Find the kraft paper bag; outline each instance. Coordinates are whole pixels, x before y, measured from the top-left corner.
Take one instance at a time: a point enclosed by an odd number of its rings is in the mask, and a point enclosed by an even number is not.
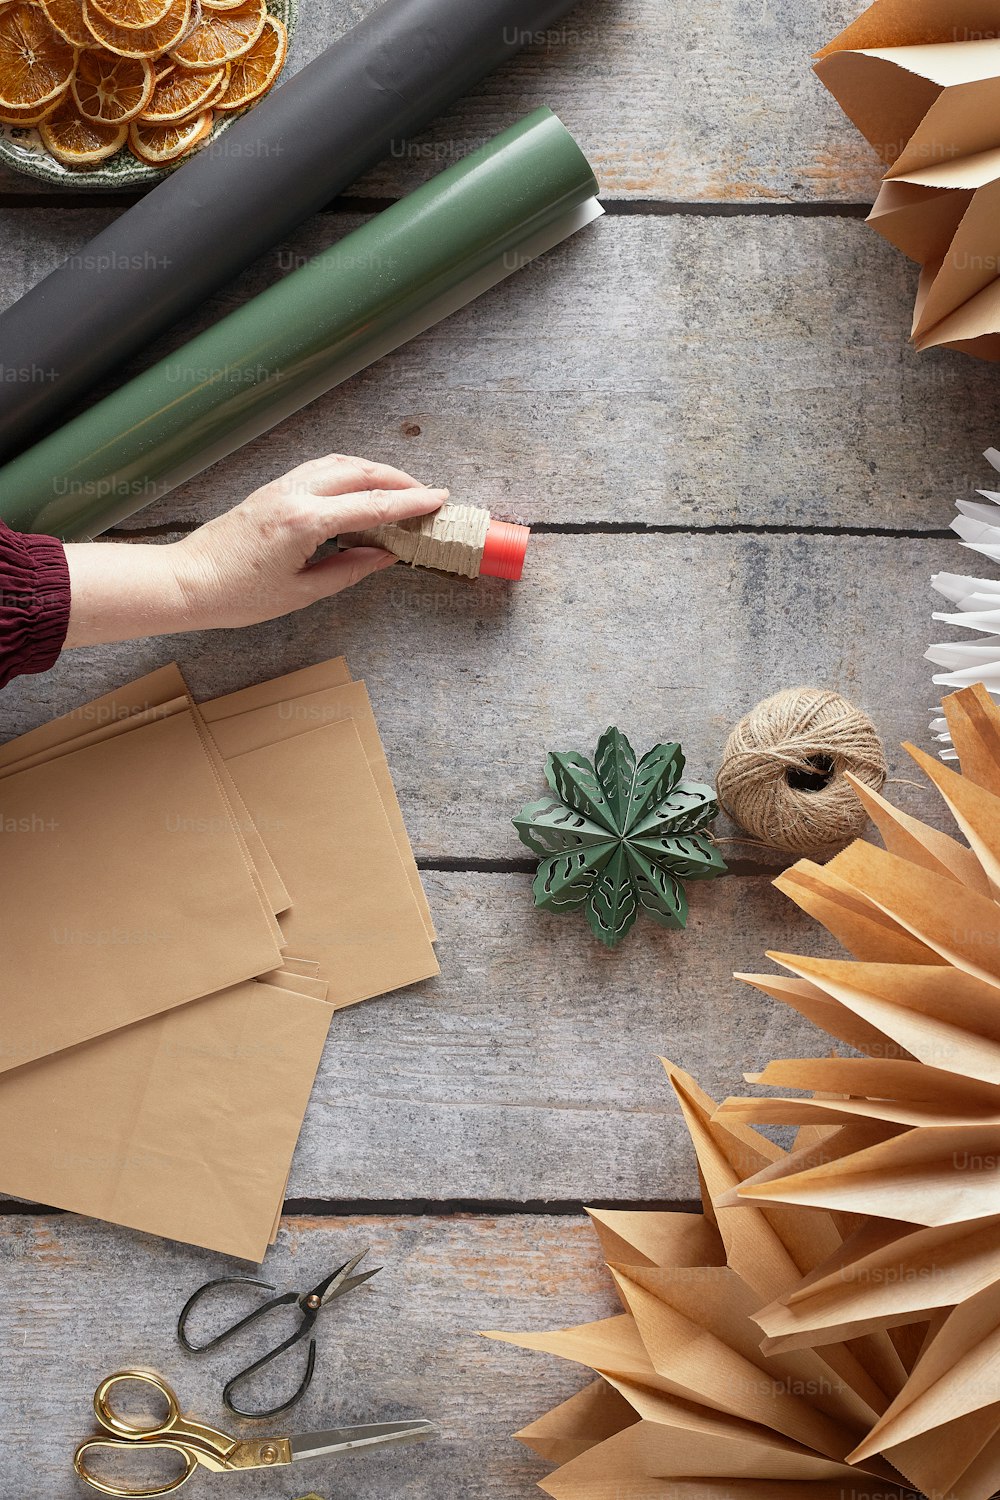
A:
[[[295,670],[276,679],[270,679],[204,702],[200,706],[209,722],[278,703],[351,682],[352,677],[344,657],[338,657]]]
[[[1000,1127],[989,1126],[941,1127],[926,1131],[909,1130],[843,1158],[765,1183],[745,1182],[740,1196],[751,1202],[797,1204],[872,1215],[932,1227],[995,1216],[997,1209],[997,1177],[995,1163],[1000,1153]],[[960,1180],[956,1182],[956,1162],[961,1165]]]
[[[0,746],[0,768],[4,768],[37,753],[59,745],[111,723],[126,721],[134,715],[161,707],[166,702],[186,694],[186,685],[177,664],[170,664],[118,688]]]
[[[991,890],[988,878],[971,850],[949,835],[931,827],[899,809],[847,772],[847,780],[864,805],[889,852],[939,874],[947,875],[988,896]],[[908,746],[912,755],[922,764],[921,753]]]
[[[328,686],[295,693],[275,702],[266,702],[260,689],[242,692],[208,702],[200,708],[213,739],[225,759],[286,739],[326,724],[352,718],[360,736],[408,878],[431,941],[436,936],[427,899],[421,881],[367,690],[363,682],[332,683]],[[274,683],[261,685],[266,689],[306,687],[315,677],[313,668]]]
[[[223,839],[240,860],[256,897],[261,920],[273,924],[269,961],[254,971],[260,980],[222,989],[133,1025],[109,992],[104,996],[112,1031],[22,1065],[0,1075],[0,1129],[6,1134],[8,1173],[0,1176],[0,1190],[259,1260],[279,1229],[290,1159],[332,1012],[321,970],[344,949],[345,931],[320,933],[324,964],[300,940],[286,941],[272,914],[288,911],[291,898],[209,728],[192,701],[179,669],[171,665],[130,684],[0,748],[0,804],[37,778],[61,778],[75,787],[91,763],[141,763],[143,746],[158,750],[146,779],[147,803],[170,782],[155,775],[171,736],[184,740],[202,785],[215,781],[216,799],[211,817],[191,817],[192,826]],[[313,861],[303,860],[293,838],[278,839],[297,874],[339,900],[337,881],[356,859],[375,883],[352,882],[373,934],[364,965],[376,953],[373,993],[436,971],[426,905],[367,696],[338,659],[223,698],[206,710],[230,742],[267,752],[273,741],[307,740],[304,755],[275,746],[276,770],[297,795],[289,797]],[[232,1229],[219,1223],[228,1202],[206,1191],[193,1223],[185,1221],[175,1199],[182,1166],[194,1160],[200,1180],[209,1181],[242,1152],[241,1140],[261,1158],[261,1169],[246,1175]],[[108,1154],[77,1152],[67,1173],[47,1149],[46,1122],[70,1136],[65,1115],[52,1107],[62,1097],[87,1140],[110,1128]],[[246,1099],[259,1096],[262,1079],[279,1123],[272,1134],[279,1155],[262,1153],[243,1113]],[[155,1120],[178,1144],[160,1176],[144,1177]],[[262,1014],[281,1040],[281,1066],[272,1074],[273,1043],[239,1047],[234,1061],[232,1035],[249,1036]],[[121,1080],[138,1072],[144,1078],[139,1111],[107,1114],[107,1101],[133,1098]],[[281,799],[260,798],[265,833],[289,835]],[[328,735],[323,756],[314,753],[316,726],[333,728],[344,748],[338,756]],[[337,816],[325,794],[332,779],[357,820]],[[216,1135],[214,1111],[227,1096],[233,1104],[226,1132]],[[306,794],[313,783],[320,791],[320,835]],[[167,1063],[176,1058],[201,1061],[183,1077]],[[241,754],[247,785],[262,762]],[[232,1086],[208,1083],[216,1063]],[[10,1129],[2,1126],[7,1099],[13,1100]],[[310,909],[325,922],[327,910],[319,898]],[[306,1045],[297,1049],[293,1038],[305,1027]],[[201,757],[195,757],[192,726],[200,737]],[[108,1194],[117,1175],[121,1195]],[[311,1025],[303,1003],[314,1006]]]
[[[757,1363],[748,1360],[744,1369],[736,1352],[705,1339],[677,1351],[695,1383],[667,1381],[656,1373],[631,1318],[615,1318],[553,1334],[488,1334],[491,1338],[575,1360],[600,1373],[613,1389],[623,1394],[641,1417],[610,1444],[617,1483],[629,1478],[627,1493],[632,1497],[631,1476],[679,1480],[694,1473],[716,1479],[701,1492],[715,1496],[730,1494],[726,1481],[768,1480],[754,1492],[770,1500],[785,1492],[776,1488],[775,1481],[800,1481],[806,1495],[805,1482],[829,1481],[831,1497],[886,1494],[884,1477],[879,1489],[871,1477],[794,1439],[727,1411],[702,1405],[706,1388],[736,1406],[750,1408],[780,1381],[780,1366],[773,1366],[774,1375],[765,1375]],[[593,1466],[582,1457],[542,1485],[552,1494],[608,1498],[615,1490],[595,1486],[599,1476],[607,1483],[612,1473],[596,1451]],[[839,1443],[844,1438],[833,1421],[824,1425],[817,1408],[806,1414],[804,1398],[789,1395],[779,1401],[790,1426],[805,1426]],[[674,1496],[674,1485],[660,1490],[638,1488],[637,1494]],[[880,1475],[892,1472],[880,1460],[864,1467]],[[654,1347],[670,1360],[674,1349],[656,1343]],[[532,1443],[531,1428],[523,1436]],[[826,1395],[829,1378],[821,1386]]]
[[[714,1101],[700,1089],[690,1076],[669,1064],[665,1065],[695,1147],[704,1197],[713,1209],[729,1265],[764,1302],[778,1299],[799,1284],[802,1276],[837,1250],[844,1236],[833,1214],[816,1213],[805,1226],[800,1215],[785,1212],[779,1203],[748,1213],[748,1202],[740,1198],[733,1207],[733,1193],[746,1182],[778,1171],[790,1157],[781,1148],[743,1124],[718,1120]],[[846,1384],[868,1406],[873,1421],[903,1383],[904,1372],[885,1334],[854,1345],[838,1344],[825,1346],[820,1352],[832,1375]]]
[[[919,1275],[947,1246],[948,1290],[973,1292],[987,1278],[996,1243],[963,1227],[964,1248],[950,1248],[945,1230],[916,1231],[899,1220],[853,1232],[853,1216],[837,1212],[789,1213],[781,1202],[732,1199],[793,1161],[819,1156],[859,1128],[800,1130],[790,1153],[739,1122],[729,1122],[689,1076],[667,1065],[697,1152],[704,1210],[694,1233],[685,1234],[663,1215],[600,1214],[601,1244],[616,1255],[610,1267],[630,1316],[545,1334],[490,1335],[581,1362],[602,1376],[607,1386],[591,1387],[518,1435],[561,1468],[541,1486],[566,1500],[608,1500],[620,1490],[665,1500],[765,1500],[906,1499],[912,1486],[939,1500],[985,1500],[999,1455],[995,1422],[954,1419],[956,1383],[964,1394],[992,1368],[969,1338],[972,1318],[955,1320],[948,1308],[925,1308],[930,1279]],[[837,1307],[820,1336],[761,1341],[762,1326],[803,1306],[803,1316],[853,1294],[843,1326],[855,1335],[838,1339]],[[867,1273],[895,1265],[890,1248],[917,1234],[937,1234],[936,1244],[910,1245],[913,1276],[885,1280]],[[865,1083],[899,1092],[913,1076],[909,1063],[871,1059],[884,1073],[865,1072]],[[906,1322],[898,1341],[883,1323],[868,1329],[866,1315],[877,1300],[892,1302]],[[992,1331],[1000,1322],[997,1301],[979,1310],[978,1327]],[[860,1080],[846,1073],[804,1080],[846,1088]],[[915,1412],[903,1390],[930,1391],[933,1404]],[[785,1364],[786,1357],[809,1349],[819,1363]],[[818,1059],[835,1071],[869,1059]],[[926,1381],[907,1382],[925,1359]],[[716,1233],[728,1265],[717,1265]],[[765,1080],[778,1087],[790,1080],[779,1073]],[[943,1080],[931,1080],[931,1094],[945,1090]],[[778,1297],[760,1309],[767,1288]],[[845,1451],[859,1427],[866,1436]]]
[[[995,12],[985,29],[966,22],[962,5],[939,8],[938,27],[876,5],[871,13],[833,42],[815,65],[817,74],[889,167],[869,223],[922,266],[911,335],[918,350],[952,346],[986,359],[1000,358],[1000,291],[994,229],[1000,204],[1000,45]],[[925,32],[923,40],[903,45],[851,48],[850,37],[883,32],[886,19],[901,27],[896,39]]]
[[[0,780],[16,770],[26,769],[179,711],[195,707],[179,668],[173,664],[81,707],[0,748]],[[287,908],[289,899],[260,836],[241,801],[213,741],[197,718],[206,753],[212,759],[224,796],[231,809],[234,825],[247,853],[267,907],[273,915]]]
[[[818,76],[865,138],[891,167],[891,177],[1000,146],[995,107],[1000,94],[1000,40],[988,38],[874,48],[829,50],[814,66]]]
[[[0,1191],[256,1262],[264,1258],[333,1012],[327,1004],[289,990],[248,982],[8,1073],[0,1079]]]
[[[846,48],[876,48],[904,44],[954,43],[957,38],[990,38],[1000,34],[1000,27],[995,0],[953,0],[945,6],[941,0],[874,0],[863,13],[815,55],[821,57]]]
[[[336,1009],[430,977],[439,972],[433,949],[403,865],[357,729],[352,720],[328,724],[228,759],[227,766],[257,826],[267,826],[270,850],[291,897],[291,908],[279,918],[288,949],[319,960],[321,977],[330,981],[329,1001]]]
[[[517,1438],[548,1462],[556,1464],[567,1464],[599,1443],[615,1436],[630,1426],[637,1425],[636,1414],[625,1400],[610,1386],[599,1378],[565,1402],[548,1412],[517,1434]]]
[[[912,325],[912,337],[919,350],[964,340],[994,338],[1000,325],[996,323],[998,256],[992,248],[1000,195],[1000,148],[942,166],[918,169],[883,186],[869,222],[922,266]],[[934,194],[920,202],[912,196],[907,211],[884,212],[891,193]]]
[[[1000,1009],[996,986],[968,974],[942,971],[938,966],[876,964],[856,964],[841,960],[821,960],[775,953],[768,955],[800,975],[827,1002],[828,1012],[837,1009],[850,1020],[834,1032],[859,1050],[890,1058],[889,1033],[897,1039],[895,1055],[910,1055],[933,1067],[947,1066],[988,1083],[1000,1084]],[[750,976],[758,988],[784,990],[781,975],[772,987],[772,976]],[[859,1027],[872,1022],[869,1032],[853,1029],[852,1023],[860,1017]]]
[[[906,1388],[852,1455],[857,1462],[882,1449],[888,1449],[989,1407],[996,1407],[1000,1413],[1000,1286],[995,1281],[949,1313],[923,1353]],[[991,1428],[994,1434],[1000,1426],[1000,1414]]]
[[[943,261],[974,195],[971,190],[948,190],[911,181],[885,179],[881,186],[875,202],[866,222],[899,250],[920,265]]]
[[[791,1351],[781,1356],[766,1356],[760,1352],[760,1336],[751,1316],[760,1304],[755,1294],[730,1268],[611,1267],[623,1301],[635,1319],[645,1347],[656,1351],[653,1357],[657,1372],[671,1381],[677,1393],[688,1395],[705,1405],[743,1419],[763,1423],[823,1455],[841,1461],[870,1428],[870,1410],[845,1383],[831,1383],[828,1365],[812,1350]],[[797,1393],[823,1387],[824,1410]]]
[[[0,768],[0,779],[31,769],[101,742],[120,733],[129,732],[190,708],[191,704],[185,695],[165,699],[162,704],[136,712],[127,718],[116,719],[98,726],[80,730],[73,735],[72,725],[66,724],[66,737],[30,753],[26,753]],[[18,745],[17,740],[2,748],[9,751]]]
[[[156,720],[194,707],[178,669],[173,666],[107,696],[96,705],[86,705],[4,747],[8,762],[0,766],[0,779],[90,746],[120,733],[130,732]],[[255,828],[242,804],[214,744],[198,717],[194,718],[206,753],[212,762],[234,828],[276,940],[280,943],[281,935],[274,915],[288,906],[288,896]],[[13,759],[16,750],[27,743],[47,746]],[[152,694],[162,690],[163,702],[159,707],[146,707]],[[167,696],[178,691],[185,696]],[[97,721],[99,728],[87,728]]]
[[[319,965],[317,961],[304,959],[299,957],[289,955],[286,953],[283,958],[282,971],[287,973],[306,976],[314,978],[318,977],[319,971]]]
[[[4,945],[6,984],[2,1072],[281,966],[281,948],[264,907],[193,715],[187,710],[0,780],[0,819],[5,856],[0,862],[0,901],[10,918]]]
[[[298,993],[310,996],[316,999],[324,1000],[328,998],[329,986],[327,981],[307,976],[296,975],[281,969],[259,977],[259,982],[286,989],[292,988]]]
[[[839,877],[831,862],[824,867],[807,860],[802,860],[785,871],[773,882],[774,886],[830,931],[849,953],[863,961],[870,959],[901,964],[920,964],[942,962],[933,951],[849,882]]]
[[[967,1079],[905,1060],[823,1058],[772,1061],[762,1073],[744,1075],[749,1084],[813,1090],[816,1098],[730,1098],[719,1108],[715,1117],[720,1120],[780,1124],[806,1124],[812,1119],[824,1123],[848,1123],[859,1117],[909,1127],[941,1128],[1000,1124],[1000,1093],[991,1084]]]
[[[768,1336],[763,1347],[772,1352],[854,1337],[875,1327],[902,1326],[925,1320],[932,1312],[964,1302],[995,1281],[996,1250],[1000,1233],[1000,1217],[995,1216],[967,1226],[908,1230],[908,1226],[885,1225],[881,1241],[869,1225],[846,1241],[839,1254],[783,1303],[777,1302],[755,1313],[753,1318]]]

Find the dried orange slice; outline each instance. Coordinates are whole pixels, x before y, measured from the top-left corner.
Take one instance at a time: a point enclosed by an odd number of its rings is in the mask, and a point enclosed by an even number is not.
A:
[[[265,0],[245,0],[238,6],[226,11],[206,11],[200,24],[179,44],[172,48],[171,55],[175,61],[190,69],[214,69],[227,62],[231,62],[248,52],[263,32],[267,15]]]
[[[222,112],[230,112],[243,108],[258,99],[271,88],[283,67],[287,50],[287,31],[283,23],[274,16],[268,15],[261,35],[248,52],[232,64],[229,84],[224,94],[216,101],[215,108]]]
[[[0,108],[31,109],[38,110],[63,93],[74,71],[75,51],[50,23],[40,6],[23,0],[16,0],[0,11]]]
[[[127,139],[128,129],[126,125],[109,125],[85,119],[78,112],[72,98],[68,97],[51,116],[40,124],[39,131],[44,144],[52,156],[67,166],[84,167],[106,159],[118,151]]]
[[[222,67],[212,72],[202,71],[194,72],[174,66],[164,78],[158,79],[152,97],[141,112],[141,122],[153,125],[166,125],[180,122],[210,106],[221,90],[225,90],[228,80],[228,67]]]
[[[115,26],[92,7],[91,0],[84,0],[84,19],[95,40],[108,50],[120,56],[150,58],[159,56],[175,45],[186,32],[190,23],[191,0],[174,0],[163,19],[150,28],[132,29]]]
[[[147,165],[158,166],[173,162],[189,152],[207,136],[212,127],[214,116],[210,109],[186,121],[168,125],[149,125],[141,120],[134,120],[128,125],[129,147],[135,157]]]
[[[129,29],[148,29],[162,20],[170,8],[171,0],[91,0],[92,9],[113,25]]]
[[[51,23],[64,39],[76,47],[88,47],[93,45],[93,39],[83,20],[83,7],[82,0],[41,0],[43,10]]]
[[[114,125],[125,123],[139,114],[149,103],[154,87],[154,73],[149,60],[120,57],[99,48],[80,52],[71,88],[78,110],[87,119]]]
[[[0,108],[0,124],[12,125],[24,128],[32,128],[52,114],[62,101],[68,89],[68,84],[66,89],[53,100],[37,109],[18,110],[12,107]]]

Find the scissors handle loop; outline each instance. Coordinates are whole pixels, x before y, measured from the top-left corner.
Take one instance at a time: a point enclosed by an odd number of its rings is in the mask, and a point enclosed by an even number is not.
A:
[[[106,1378],[95,1392],[94,1409],[99,1425],[108,1433],[134,1445],[149,1445],[151,1440],[167,1440],[194,1454],[196,1461],[216,1473],[227,1468],[230,1454],[239,1445],[235,1439],[213,1427],[181,1414],[175,1392],[162,1377],[148,1370],[131,1369],[118,1372]],[[146,1422],[121,1413],[115,1406],[118,1387],[130,1384],[150,1388],[166,1406],[166,1415]]]
[[[94,1437],[80,1444],[74,1456],[74,1469],[78,1476],[91,1488],[105,1495],[120,1497],[155,1497],[175,1492],[190,1479],[198,1465],[197,1455],[180,1442],[156,1438],[144,1443],[133,1440],[99,1437]],[[97,1450],[108,1450],[133,1453],[140,1447],[172,1450],[184,1459],[184,1470],[169,1481],[146,1488],[130,1488],[108,1482],[93,1474],[87,1465],[87,1455]]]
[[[297,1294],[293,1292],[263,1303],[204,1343],[196,1344],[187,1335],[187,1325],[190,1315],[205,1295],[218,1287],[249,1286],[275,1291],[274,1285],[261,1280],[245,1277],[222,1277],[209,1281],[195,1291],[185,1304],[179,1316],[176,1334],[183,1347],[191,1353],[201,1353],[215,1348],[257,1321],[262,1316],[277,1306],[286,1305],[297,1300]]]
[[[303,1398],[311,1383],[315,1368],[317,1347],[315,1338],[310,1339],[305,1371],[299,1385],[292,1395],[280,1404],[264,1410],[255,1410],[238,1403],[234,1395],[235,1388],[243,1381],[250,1378],[296,1345],[303,1338],[300,1331],[231,1378],[224,1387],[223,1400],[226,1408],[235,1415],[252,1420],[262,1420],[283,1414],[293,1408]]]
[[[106,1378],[98,1387],[94,1397],[94,1410],[98,1421],[103,1428],[121,1438],[132,1440],[162,1435],[177,1427],[180,1419],[179,1405],[174,1391],[162,1378],[149,1371],[131,1370],[118,1372]],[[139,1425],[133,1420],[119,1416],[113,1406],[113,1395],[117,1385],[136,1383],[150,1386],[166,1404],[167,1412],[165,1417],[146,1426]]]

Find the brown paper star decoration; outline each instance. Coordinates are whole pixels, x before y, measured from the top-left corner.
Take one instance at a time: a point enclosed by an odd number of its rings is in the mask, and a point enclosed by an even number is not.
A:
[[[918,350],[947,345],[993,361],[1000,358],[1000,4],[992,0],[876,0],[864,14],[820,52],[814,70],[889,168],[868,223],[922,267],[911,334]]]
[[[739,976],[802,1013],[858,1055],[774,1062],[746,1081],[801,1094],[731,1098],[718,1108],[688,1075],[666,1064],[698,1157],[703,1213],[594,1212],[592,1217],[625,1309],[619,1316],[550,1334],[491,1335],[584,1364],[600,1379],[518,1435],[558,1469],[540,1487],[559,1500],[894,1500],[917,1491],[933,1500],[989,1500],[1000,1484],[1000,711],[978,685],[948,697],[945,710],[963,775],[912,748],[910,752],[942,796],[966,844],[895,809],[877,794],[858,787],[886,848],[858,841],[823,867],[802,860],[776,884],[836,937],[852,957],[838,960],[770,955],[788,974]],[[798,1126],[790,1151],[755,1131],[756,1124]]]

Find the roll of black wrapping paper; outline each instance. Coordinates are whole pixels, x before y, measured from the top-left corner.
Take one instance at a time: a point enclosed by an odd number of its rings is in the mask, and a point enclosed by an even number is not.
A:
[[[178,169],[0,317],[0,463],[25,448],[106,375],[219,288],[387,154],[393,142],[415,133],[570,8],[572,0],[387,0],[378,10],[232,125],[220,138]]]
[[[91,537],[156,499],[503,279],[599,214],[595,175],[569,132],[550,111],[539,110],[375,218],[26,451],[0,470],[0,517],[17,530],[51,532],[70,540]]]

